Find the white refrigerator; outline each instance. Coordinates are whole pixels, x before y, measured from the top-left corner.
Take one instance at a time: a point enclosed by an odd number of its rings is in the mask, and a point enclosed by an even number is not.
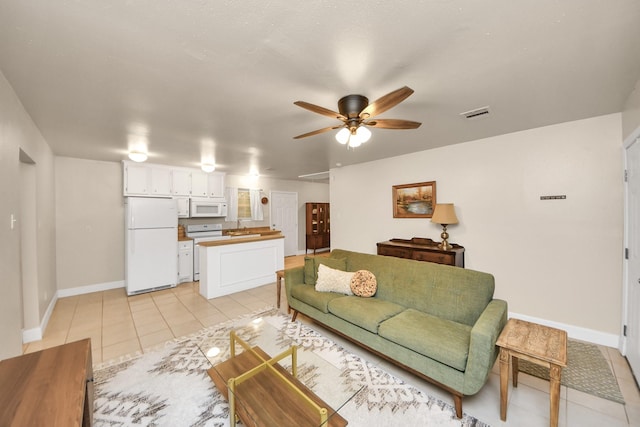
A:
[[[126,250],[125,263],[125,280],[128,296],[149,291],[174,287],[177,282],[177,228],[178,222],[176,201],[172,199],[127,197],[125,201],[126,234],[125,239]]]

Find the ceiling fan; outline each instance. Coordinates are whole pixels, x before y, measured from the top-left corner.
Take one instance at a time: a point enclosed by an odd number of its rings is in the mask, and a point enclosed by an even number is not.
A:
[[[342,128],[336,135],[336,139],[342,144],[346,144],[350,147],[354,148],[369,140],[371,133],[366,127],[371,127],[389,129],[417,129],[422,123],[407,120],[393,119],[373,119],[378,115],[400,103],[414,92],[411,88],[405,86],[383,96],[370,104],[367,97],[360,95],[347,95],[338,101],[339,113],[319,106],[302,101],[296,101],[294,104],[313,112],[340,120],[341,124],[320,129],[293,137],[297,139],[308,137],[336,129]]]

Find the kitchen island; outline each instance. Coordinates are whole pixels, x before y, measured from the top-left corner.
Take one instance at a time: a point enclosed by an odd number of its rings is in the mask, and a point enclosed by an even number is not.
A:
[[[276,271],[284,269],[284,236],[278,232],[271,232],[259,234],[261,235],[252,234],[246,237],[237,235],[230,239],[199,243],[200,285],[200,294],[208,299],[218,297],[253,288],[274,282]]]

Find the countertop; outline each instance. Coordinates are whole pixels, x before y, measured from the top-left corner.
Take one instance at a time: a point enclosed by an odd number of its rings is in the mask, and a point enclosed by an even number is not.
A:
[[[278,231],[273,231],[275,232],[261,233],[261,236],[247,237],[239,237],[223,240],[219,240],[199,243],[200,246],[204,247],[219,246],[235,244],[254,242],[270,240],[281,239],[285,237]]]
[[[187,241],[194,240],[191,237],[183,236],[179,236],[178,239],[178,241]]]

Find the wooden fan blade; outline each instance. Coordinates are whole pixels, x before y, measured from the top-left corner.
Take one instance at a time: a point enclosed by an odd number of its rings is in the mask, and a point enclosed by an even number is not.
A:
[[[316,113],[344,121],[348,118],[339,113],[319,106],[302,101],[295,101],[294,104],[301,107]]]
[[[299,135],[294,137],[294,139],[299,139],[315,135],[343,127],[345,125],[338,125],[336,126],[323,128],[314,131]]]
[[[366,119],[378,115],[400,103],[414,92],[411,88],[405,86],[388,94],[387,94],[370,104],[362,110],[359,116],[363,119]]]
[[[367,122],[365,122],[362,124],[372,127],[388,129],[415,129],[421,126],[421,123],[412,121],[396,119],[378,119]]]

